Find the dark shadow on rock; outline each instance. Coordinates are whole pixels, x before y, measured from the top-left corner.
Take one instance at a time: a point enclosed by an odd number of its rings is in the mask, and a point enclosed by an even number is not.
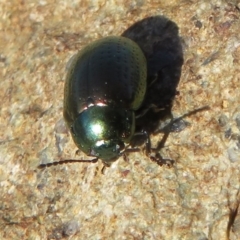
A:
[[[138,44],[146,56],[147,62],[147,72],[148,70],[147,79],[148,85],[145,99],[140,109],[136,113],[136,115],[141,115],[146,109],[150,109],[146,113],[136,119],[136,131],[140,132],[144,130],[149,133],[153,133],[159,130],[159,121],[171,115],[171,110],[174,98],[177,93],[177,88],[181,74],[181,68],[183,64],[183,53],[177,25],[172,21],[162,16],[154,16],[142,20],[136,23],[123,32],[122,36],[129,38]]]

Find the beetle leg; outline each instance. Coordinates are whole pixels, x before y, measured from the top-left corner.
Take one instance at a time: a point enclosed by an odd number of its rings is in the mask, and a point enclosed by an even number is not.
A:
[[[161,155],[158,153],[157,152],[155,156],[150,156],[150,159],[154,162],[155,162],[160,166],[161,166],[165,165],[169,167],[169,168],[173,166],[174,162],[174,160],[168,159],[163,159]]]
[[[141,117],[145,115],[150,109],[150,107],[146,107],[148,108],[143,109],[139,114],[135,116],[136,119]]]
[[[181,116],[177,118],[174,118],[171,112],[170,115],[171,121],[167,124],[165,126],[161,127],[156,131],[153,133],[166,133],[175,132],[179,132],[186,128],[186,127],[190,125],[191,124],[184,120],[184,118],[188,117],[202,111],[208,110],[211,108],[208,106],[204,106],[199,108],[184,114]]]
[[[129,148],[130,145],[128,145],[125,149],[123,153],[122,154],[123,158],[125,162],[129,162],[128,153],[134,152],[138,152],[141,150],[138,148],[133,147]]]
[[[146,155],[149,156],[149,153],[150,155],[152,149],[151,148],[151,140],[149,135],[147,131],[144,131],[143,134],[144,134],[146,138],[145,145],[146,151]]]
[[[98,158],[95,158],[91,160],[80,160],[70,159],[59,161],[52,162],[44,164],[40,164],[38,167],[38,169],[43,169],[47,167],[59,165],[69,163],[82,162],[87,163],[85,162],[90,163],[96,163],[98,160]]]
[[[153,149],[151,147],[151,140],[148,133],[145,130],[144,133],[146,137],[146,144],[145,142],[146,150],[146,154],[152,161],[157,163],[160,166],[167,165],[168,167],[172,167],[174,163],[174,160],[169,159],[165,159],[161,156],[159,152],[156,153],[155,156],[150,155]],[[158,147],[153,151],[158,151],[162,148],[163,148],[169,134],[168,132],[168,134],[164,134],[163,138],[161,140],[158,144]]]
[[[77,149],[75,153],[75,155],[80,155],[81,151],[80,149]]]
[[[105,163],[107,162],[102,161],[104,166],[102,168],[101,173],[104,175],[106,171],[106,168],[110,167],[112,165],[109,163]]]
[[[165,110],[165,108],[160,108],[155,105],[156,104],[152,104],[142,110],[139,114],[135,116],[136,119],[139,118],[143,117],[149,110],[154,110],[152,111],[157,112]]]
[[[122,153],[124,161],[129,162],[129,158],[128,158],[127,154],[133,152],[138,152],[141,150],[138,148],[134,148],[136,147],[127,148],[129,147],[128,145],[123,153]]]
[[[125,162],[129,162],[129,159],[126,153],[123,153],[123,158]]]

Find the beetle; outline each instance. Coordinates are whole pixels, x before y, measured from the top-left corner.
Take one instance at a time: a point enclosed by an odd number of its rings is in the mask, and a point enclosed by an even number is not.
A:
[[[131,139],[138,134],[146,135],[149,153],[149,144],[150,140],[147,132],[137,133],[135,131],[136,112],[140,107],[145,97],[147,86],[147,63],[144,54],[138,45],[133,41],[125,37],[110,36],[95,41],[91,43],[77,53],[72,62],[67,74],[64,92],[64,107],[63,114],[66,124],[70,130],[73,139],[77,147],[88,156],[95,157],[91,160],[67,160],[45,164],[40,164],[40,168],[61,163],[78,161],[83,162],[95,162],[101,159],[105,166],[110,166],[112,162],[116,160],[127,151],[132,151],[129,148]],[[160,158],[155,158],[151,157],[151,159],[162,165]],[[148,111],[144,110],[143,114]]]

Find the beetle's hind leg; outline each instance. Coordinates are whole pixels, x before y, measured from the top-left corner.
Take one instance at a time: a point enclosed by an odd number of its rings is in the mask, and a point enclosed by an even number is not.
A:
[[[166,165],[170,167],[173,166],[173,165],[175,161],[170,159],[163,159],[159,152],[164,146],[167,140],[170,133],[173,132],[179,132],[183,130],[188,126],[191,125],[186,121],[184,119],[185,117],[190,116],[202,111],[209,110],[209,106],[204,106],[185,114],[180,117],[176,118],[175,119],[170,111],[170,122],[162,128],[155,132],[156,133],[162,133],[164,134],[162,138],[158,143],[156,148],[155,149],[151,148],[151,142],[148,133],[146,133],[146,139],[147,137],[146,146],[147,154],[152,161],[156,162],[159,166]],[[151,156],[151,151],[155,151],[155,156]]]

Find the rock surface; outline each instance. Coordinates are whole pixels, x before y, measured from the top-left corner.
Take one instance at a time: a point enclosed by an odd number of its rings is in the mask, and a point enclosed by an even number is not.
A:
[[[0,125],[0,239],[163,239],[167,240],[194,239],[227,239],[236,240],[240,238],[239,188],[240,184],[240,25],[240,1],[229,0],[195,1],[118,0],[78,1],[9,1],[3,0],[0,4],[0,94],[1,100]],[[130,153],[128,163],[121,158],[101,175],[102,163],[90,164],[79,163],[59,165],[41,170],[36,169],[40,163],[73,158],[86,159],[85,154],[75,155],[76,148],[62,119],[63,103],[63,90],[67,61],[80,49],[95,39],[111,35],[120,35],[135,23],[145,18],[159,15],[165,16],[177,25],[183,49],[184,62],[178,87],[179,93],[173,102],[172,113],[174,117],[178,117],[203,106],[209,106],[208,110],[187,116],[184,120],[191,124],[180,132],[171,133],[160,152],[163,157],[176,160],[172,168],[165,166],[160,167],[148,159],[143,152]],[[154,147],[161,139],[161,133],[151,137]]]

